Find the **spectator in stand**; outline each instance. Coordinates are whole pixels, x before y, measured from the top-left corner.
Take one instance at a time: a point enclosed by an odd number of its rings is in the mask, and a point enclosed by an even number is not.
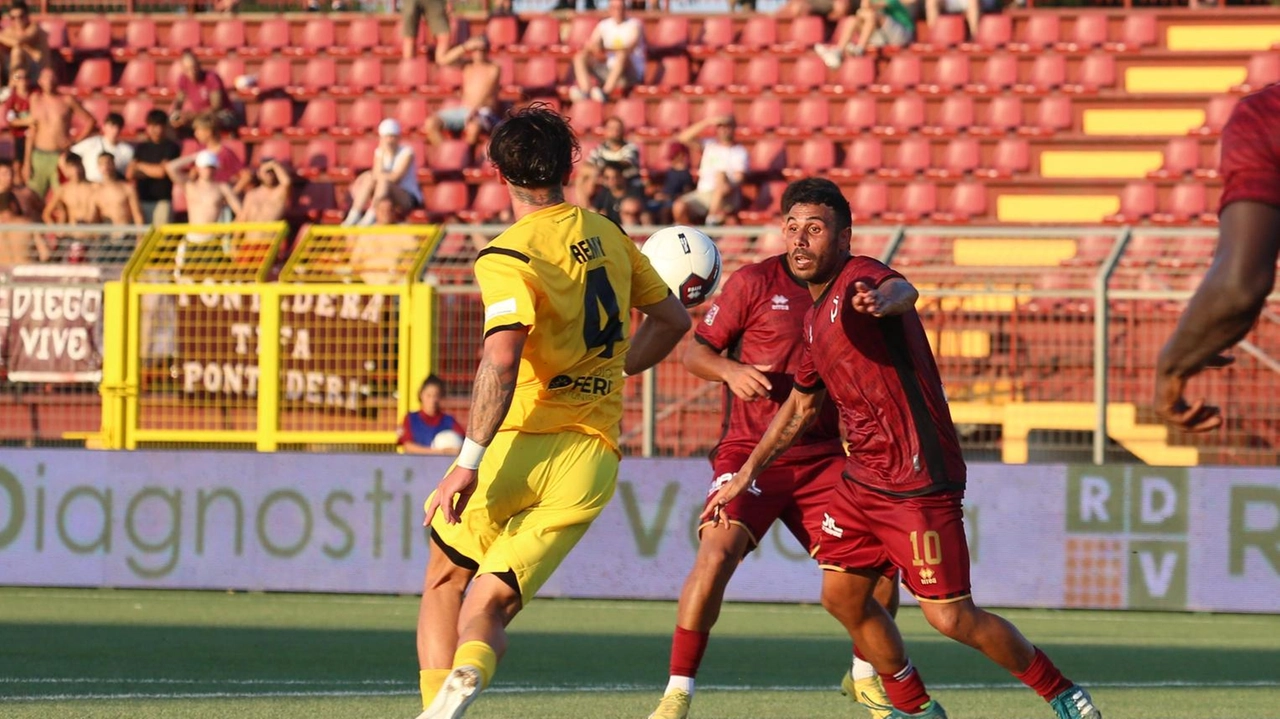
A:
[[[0,117],[13,138],[15,157],[24,162],[26,155],[26,134],[33,121],[31,114],[31,103],[33,90],[30,83],[30,72],[24,66],[12,70],[10,74],[9,93],[0,107]]]
[[[18,214],[22,222],[37,222],[41,220],[44,202],[42,198],[38,196],[27,187],[14,184],[16,171],[14,164],[7,160],[0,162],[0,193],[7,193],[13,196],[19,207]]]
[[[642,191],[635,189],[625,176],[629,166],[620,162],[606,162],[601,172],[601,183],[591,200],[591,209],[604,215],[615,222],[621,224],[622,204],[626,202],[632,205],[639,203],[639,209],[633,209],[632,214],[638,215],[644,212],[645,199]]]
[[[251,174],[244,166],[244,160],[229,146],[223,142],[223,129],[211,118],[207,116],[195,119],[192,124],[195,139],[203,149],[215,154],[218,160],[214,177],[215,181],[229,183],[239,195],[252,179]]]
[[[424,17],[435,45],[434,59],[437,65],[446,65],[445,58],[451,47],[451,29],[448,0],[401,0],[401,18],[402,58],[407,59],[414,58],[419,27]]]
[[[98,174],[102,179],[96,183],[96,189],[94,194],[99,216],[103,222],[118,225],[142,225],[144,221],[136,189],[132,184],[124,180],[118,169],[118,161],[110,153],[100,153],[96,159],[98,164]]]
[[[390,197],[402,215],[424,206],[421,189],[417,179],[418,161],[412,148],[400,142],[401,128],[398,121],[389,118],[383,120],[378,127],[379,143],[375,151],[372,168],[360,174],[351,185],[352,206],[342,225],[372,225],[376,219],[376,203],[384,197]]]
[[[210,119],[221,129],[233,128],[238,124],[222,79],[215,72],[201,68],[197,57],[190,49],[181,55],[182,72],[178,80],[175,98],[170,110],[170,121],[175,128],[184,129],[191,127],[198,118]]]
[[[844,56],[861,56],[870,48],[907,46],[915,40],[915,21],[917,10],[915,0],[861,0],[861,5],[855,17],[855,21],[842,26],[839,33],[829,45],[815,45],[815,51],[831,69],[838,69]]]
[[[847,16],[851,9],[850,0],[788,0],[777,12],[777,16],[785,18],[793,18],[810,15],[819,15],[834,23]]]
[[[292,184],[292,179],[288,170],[274,159],[268,159],[259,166],[256,174],[257,185],[245,193],[240,213],[236,217],[236,222],[275,222],[283,219],[288,208]]]
[[[461,105],[443,108],[425,120],[423,131],[431,145],[439,145],[443,140],[443,131],[461,134],[462,139],[472,146],[477,144],[481,135],[490,132],[497,123],[499,116],[500,67],[490,59],[488,39],[481,35],[470,39],[464,43],[449,50],[444,59],[444,64],[451,65],[458,63],[466,54],[470,53],[470,61],[464,66],[461,90]]]
[[[406,272],[411,264],[413,255],[419,244],[419,237],[403,231],[393,231],[385,233],[351,235],[349,239],[351,266],[365,284],[372,285],[394,284],[404,281]],[[400,224],[402,219],[391,197],[385,197],[374,204],[376,216],[374,226],[392,228]]]
[[[693,191],[696,187],[690,167],[689,147],[679,142],[673,142],[668,144],[665,150],[665,157],[669,164],[660,190],[654,195],[649,208],[650,215],[659,223],[672,223],[672,205],[675,199]]]
[[[405,416],[398,433],[398,440],[405,453],[414,454],[455,454],[460,446],[450,446],[437,449],[432,447],[437,437],[441,432],[452,431],[461,437],[465,435],[465,429],[453,416],[443,412],[441,408],[441,402],[445,387],[443,380],[434,374],[428,376],[421,385],[418,395],[420,402],[420,410]]]
[[[59,160],[60,170],[67,179],[55,188],[44,210],[44,223],[54,225],[92,225],[101,222],[96,196],[98,186],[85,181],[85,171],[81,157],[67,151]],[[71,237],[59,237],[52,251],[48,249],[41,252],[41,256],[56,260],[75,261],[82,258],[84,247],[80,239]]]
[[[8,23],[0,32],[0,45],[9,48],[8,67],[11,73],[18,68],[22,68],[33,74],[38,72],[49,63],[50,57],[48,32],[31,18],[26,0],[12,0],[8,12]]]
[[[625,174],[629,182],[639,187],[642,181],[640,176],[641,158],[639,147],[626,139],[626,128],[622,118],[614,116],[604,122],[604,141],[590,152],[587,159],[589,163],[602,170],[609,162],[621,163],[626,166]]]
[[[188,207],[188,221],[192,224],[209,224],[231,222],[234,217],[241,212],[241,203],[229,184],[216,178],[219,160],[218,155],[207,149],[167,163],[166,167],[170,180],[184,189]],[[193,163],[196,169],[195,179],[190,179],[184,170]],[[194,238],[201,241],[208,238]]]
[[[964,14],[971,38],[976,36],[981,14],[995,12],[999,10],[998,0],[925,0],[925,12],[926,22],[929,27],[933,26],[940,14]]]
[[[0,267],[10,267],[29,263],[31,260],[32,238],[29,232],[7,230],[0,233]],[[23,214],[17,197],[11,191],[0,191],[0,226],[24,224],[29,221]]]
[[[180,157],[181,149],[179,143],[167,137],[168,119],[164,110],[153,109],[146,116],[145,140],[136,147],[133,161],[126,170],[126,177],[135,183],[144,221],[148,224],[162,225],[169,223],[172,205],[173,184],[166,169],[168,163]]]
[[[123,176],[133,159],[134,149],[129,143],[120,139],[124,124],[123,118],[119,113],[111,112],[106,118],[102,126],[100,134],[84,139],[72,146],[71,151],[81,157],[86,169],[86,179],[90,182],[104,182],[104,176],[99,170],[98,156],[110,154],[114,159],[118,176]]]
[[[600,177],[600,170],[595,166],[589,163],[582,163],[577,166],[572,178],[572,204],[582,207],[588,208],[599,187]]]
[[[609,0],[609,15],[597,24],[584,47],[579,50],[574,57],[575,86],[571,89],[571,100],[580,101],[587,97],[602,102],[615,93],[642,81],[647,59],[643,24],[639,18],[628,18],[626,0]],[[593,85],[592,80],[600,84]]]
[[[76,98],[61,93],[55,70],[45,66],[38,75],[39,93],[33,93],[30,103],[32,124],[29,133],[29,148],[26,154],[23,175],[29,187],[38,195],[43,197],[51,186],[57,186],[59,182],[58,169],[64,152],[77,142],[93,134],[97,125],[96,120]],[[72,117],[79,117],[82,121],[81,129],[72,137]]]
[[[748,154],[746,148],[735,141],[736,122],[732,114],[708,117],[688,128],[677,138],[687,146],[692,143],[711,125],[716,125],[716,137],[704,141],[699,169],[697,185],[694,190],[676,199],[673,204],[673,215],[675,223],[691,225],[704,223],[711,226],[723,225],[730,214],[737,212],[741,196],[741,187],[748,165]]]

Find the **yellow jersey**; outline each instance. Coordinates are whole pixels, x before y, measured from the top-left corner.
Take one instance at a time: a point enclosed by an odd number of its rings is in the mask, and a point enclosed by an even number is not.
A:
[[[485,335],[523,325],[530,329],[522,354],[512,406],[499,429],[538,433],[575,431],[601,438],[617,451],[621,416],[624,357],[629,347],[631,308],[658,303],[671,291],[630,238],[607,217],[564,203],[533,212],[519,220],[479,253],[474,268],[485,309]]]

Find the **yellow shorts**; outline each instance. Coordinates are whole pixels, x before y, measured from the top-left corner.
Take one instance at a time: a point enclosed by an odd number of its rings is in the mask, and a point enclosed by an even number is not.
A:
[[[604,440],[579,433],[535,434],[507,431],[496,434],[479,467],[478,485],[458,524],[449,526],[438,513],[431,524],[436,541],[457,565],[475,569],[477,574],[513,575],[525,603],[532,599],[611,499],[616,487],[619,456]]]

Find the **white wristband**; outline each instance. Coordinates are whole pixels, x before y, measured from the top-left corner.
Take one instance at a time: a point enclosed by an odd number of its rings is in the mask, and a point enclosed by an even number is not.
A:
[[[457,466],[467,469],[473,470],[477,469],[486,451],[486,447],[475,442],[469,438],[465,438],[456,460]]]

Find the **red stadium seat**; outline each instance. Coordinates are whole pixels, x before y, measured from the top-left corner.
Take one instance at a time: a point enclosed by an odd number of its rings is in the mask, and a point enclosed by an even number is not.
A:
[[[227,86],[229,93],[234,94],[239,93],[235,88],[236,79],[245,75],[245,60],[237,56],[230,56],[219,58],[216,62],[214,69],[219,78],[223,79]]]
[[[322,97],[310,100],[306,105],[296,125],[285,130],[285,135],[304,136],[314,136],[327,133],[334,134],[354,134],[358,136],[363,136],[358,133],[352,133],[345,128],[339,127],[337,105],[335,99]]]
[[[1083,235],[1076,241],[1076,251],[1073,257],[1063,262],[1064,265],[1073,266],[1095,266],[1100,264],[1110,253],[1116,241],[1115,237],[1108,235]]]
[[[888,209],[888,188],[882,181],[874,180],[866,180],[858,184],[853,193],[851,203],[852,216],[855,222],[865,222],[881,217]]]
[[[877,115],[876,98],[868,95],[856,95],[848,98],[841,107],[836,116],[832,118],[832,124],[826,128],[827,133],[839,137],[855,135],[872,130],[877,124]]]
[[[424,189],[424,203],[427,216],[434,221],[443,221],[455,217],[469,208],[468,187],[463,181],[444,181]]]
[[[1113,88],[1116,83],[1116,72],[1114,55],[1106,53],[1096,53],[1086,56],[1082,62],[1078,71],[1077,82],[1062,86],[1064,91],[1076,93],[1093,93],[1105,88]]]
[[[1035,124],[1031,127],[1024,127],[1020,131],[1029,134],[1047,134],[1072,130],[1075,124],[1071,98],[1069,96],[1053,95],[1044,97],[1037,106]]]
[[[680,132],[692,125],[689,104],[685,98],[677,96],[670,96],[662,99],[653,110],[649,123],[637,131],[643,136],[652,136],[667,137]]]
[[[1248,63],[1245,82],[1231,88],[1231,92],[1246,93],[1254,92],[1266,86],[1280,81],[1280,53],[1274,52],[1253,54]]]
[[[991,55],[983,64],[979,76],[975,82],[965,87],[967,92],[977,94],[998,94],[1011,88],[1018,83],[1018,62],[1017,57],[1006,53]]]
[[[643,98],[629,97],[613,103],[611,114],[622,119],[626,127],[638,129],[653,124],[648,116],[647,109],[647,104]],[[672,97],[671,99],[688,101],[678,97]],[[656,107],[654,111],[656,117]]]
[[[111,110],[110,101],[105,97],[95,96],[83,99],[82,104],[85,109],[100,125],[104,122],[107,115]]]
[[[125,27],[123,47],[113,49],[113,55],[118,59],[128,59],[136,56],[141,52],[151,52],[158,44],[158,40],[155,22],[152,18],[144,17],[131,17]]]
[[[688,18],[682,15],[664,15],[654,23],[646,23],[646,40],[650,57],[677,54],[684,56],[689,43],[690,33]]]
[[[791,178],[798,178],[821,175],[826,173],[834,167],[836,162],[835,149],[831,140],[824,137],[811,137],[803,142],[784,171],[784,176]]]
[[[953,187],[942,210],[931,215],[934,221],[948,223],[966,223],[978,217],[985,217],[988,212],[987,189],[982,183],[974,181],[967,181],[959,183]]]
[[[300,157],[301,161],[297,172],[306,177],[313,177],[335,171],[338,166],[338,155],[336,142],[329,138],[315,138],[308,141]]]
[[[1024,28],[1024,36],[1020,42],[1014,42],[1010,44],[1011,48],[1021,52],[1030,52],[1037,51],[1054,46],[1060,39],[1060,18],[1057,14],[1049,13],[1033,13],[1028,16],[1028,20]]]
[[[1170,179],[1179,178],[1192,173],[1200,167],[1200,145],[1199,140],[1193,137],[1182,137],[1170,139],[1164,150],[1164,159],[1161,167],[1148,173],[1148,179]]]
[[[427,58],[421,57],[415,57],[408,59],[402,58],[396,61],[390,75],[384,75],[385,84],[379,86],[376,90],[379,94],[398,95],[419,90],[429,84],[429,70]]]
[[[781,196],[785,190],[786,182],[772,181],[761,184],[758,188],[756,195],[749,207],[739,213],[739,220],[745,224],[762,224],[769,223],[779,216]]]
[[[575,52],[586,44],[598,21],[594,16],[583,14],[576,14],[571,17],[568,33],[564,45],[553,47],[554,51],[561,54],[570,54]]]
[[[490,17],[484,25],[484,34],[491,48],[507,48],[517,43],[520,36],[516,17],[510,15]]]
[[[423,126],[426,119],[431,113],[424,98],[415,96],[407,96],[397,99],[395,109],[391,116],[398,120],[404,133],[418,133]]]
[[[748,107],[744,120],[739,131],[749,136],[762,136],[771,133],[782,124],[782,108],[779,98],[771,96],[759,96],[752,100]]]
[[[831,169],[832,176],[858,178],[874,174],[883,166],[883,143],[879,138],[872,136],[856,137],[847,149],[844,160],[840,167]]]
[[[112,87],[112,64],[110,59],[104,58],[90,58],[82,61],[72,84],[71,90],[73,94],[83,97],[91,95],[99,91]]]
[[[949,93],[958,88],[964,87],[970,84],[970,58],[966,55],[958,53],[950,53],[939,58],[933,77],[930,82],[919,88],[923,91],[936,94]]]
[[[238,19],[224,19],[218,21],[214,26],[212,32],[212,48],[220,55],[231,53],[238,53],[246,44],[246,35],[244,23]]]
[[[511,209],[511,198],[506,186],[499,182],[486,182],[479,186],[469,209],[459,213],[460,218],[465,222],[477,224],[493,221]]]
[[[360,56],[368,52],[373,52],[383,45],[380,27],[380,21],[377,17],[367,16],[357,16],[345,22],[346,30],[341,44],[336,44],[328,49],[329,54],[340,56]],[[398,52],[399,48],[393,48]]]
[[[257,122],[256,126],[247,126],[240,128],[240,136],[251,137],[262,137],[269,136],[275,133],[294,129],[293,116],[293,101],[289,98],[269,98],[262,101],[259,106]],[[330,121],[319,126],[325,128],[332,127],[336,122],[336,110],[334,116],[329,118]],[[308,105],[308,111],[312,110]]]
[[[790,22],[790,26],[783,39],[772,48],[773,52],[786,54],[807,53],[811,52],[814,45],[823,43],[826,35],[824,19],[816,14],[794,18]]]
[[[250,56],[267,56],[284,50],[292,46],[289,21],[281,17],[265,18],[259,26],[256,38],[253,44],[242,48],[241,53]]]
[[[829,71],[822,59],[813,54],[806,54],[796,58],[789,73],[783,79],[782,83],[773,88],[774,94],[805,96],[826,85]]]
[[[513,42],[505,48],[507,52],[518,55],[536,55],[550,52],[552,48],[560,44],[560,20],[552,15],[539,15],[530,18],[518,42]]]
[[[63,50],[68,48],[69,43],[67,34],[66,21],[60,17],[46,17],[41,18],[37,21],[40,27],[44,29],[49,39],[49,49],[61,55]]]
[[[110,53],[112,45],[111,21],[104,17],[87,18],[81,25],[71,45],[78,55],[97,55]]]
[[[367,170],[371,167],[378,142],[378,138],[369,136],[358,136],[353,141],[350,146],[345,148],[345,153],[343,146],[339,146],[339,151],[337,169],[340,174],[353,176],[358,173]]]
[[[749,150],[748,172],[761,177],[772,178],[779,176],[787,166],[786,144],[783,140],[776,138],[764,138],[752,144]]]
[[[1023,102],[1021,98],[1012,96],[999,96],[993,98],[988,106],[987,114],[985,120],[981,126],[971,128],[971,132],[984,135],[999,134],[1016,131],[1023,126],[1024,119]]]
[[[875,82],[876,74],[874,58],[864,56],[846,58],[836,72],[833,82],[829,85],[823,85],[823,92],[828,94],[841,95],[859,92]]]
[[[961,15],[945,14],[938,16],[931,26],[925,26],[923,38],[913,45],[913,49],[919,52],[936,52],[957,47],[965,42],[968,32],[966,21]]]
[[[1158,33],[1156,14],[1148,12],[1133,12],[1126,14],[1123,22],[1119,41],[1105,43],[1103,48],[1110,52],[1131,52],[1156,45]]]
[[[925,118],[925,104],[922,97],[913,95],[906,95],[895,98],[890,108],[887,124],[873,128],[874,132],[886,135],[892,135],[907,134],[916,130],[924,124]]]
[[[736,42],[732,43],[725,48],[729,53],[756,53],[768,50],[778,43],[777,25],[776,20],[772,15],[759,14],[748,17]]]
[[[1030,148],[1029,143],[1026,139],[1015,137],[1007,137],[1002,139],[997,143],[993,153],[989,168],[985,168],[975,173],[979,176],[995,178],[1005,178],[1026,173],[1030,170]]]
[[[692,84],[684,88],[684,92],[693,94],[718,93],[734,83],[734,62],[732,58],[725,56],[713,56],[706,59],[697,74]]]
[[[1154,185],[1148,182],[1133,182],[1126,185],[1121,192],[1119,210],[1116,214],[1106,217],[1105,221],[1113,223],[1132,223],[1149,217],[1156,211],[1156,189]]]
[[[1064,85],[1066,81],[1066,62],[1064,56],[1057,54],[1040,54],[1033,60],[1028,83],[1015,85],[1015,91],[1026,94],[1045,94]]]
[[[293,167],[293,143],[285,138],[268,138],[257,147],[254,157],[254,164],[260,164],[269,160],[273,160],[289,167]]]
[[[774,87],[780,83],[780,70],[778,58],[770,54],[752,56],[741,70],[736,83],[726,88],[732,94],[755,94]]]
[[[969,51],[991,51],[1009,45],[1013,39],[1013,20],[1010,15],[1000,14],[985,14],[980,17],[977,32],[973,42],[962,45],[962,49]]]
[[[326,56],[318,56],[307,59],[302,69],[299,84],[288,88],[289,93],[296,96],[312,96],[335,87],[337,83],[337,66],[334,58]]]
[[[702,30],[696,41],[688,46],[688,50],[694,57],[710,57],[718,54],[725,48],[734,42],[735,35],[732,17],[727,15],[713,15],[704,19]]]
[[[1230,95],[1217,95],[1210,98],[1205,110],[1205,123],[1199,128],[1191,130],[1190,134],[1215,136],[1221,134],[1222,129],[1230,117],[1238,101],[1238,97]]]
[[[464,171],[472,165],[472,154],[471,147],[466,141],[459,139],[455,140],[451,139],[431,148],[426,151],[426,160],[423,164],[436,178],[447,177],[451,179],[459,179]]]
[[[949,94],[944,99],[940,108],[936,125],[927,126],[922,128],[923,133],[931,135],[941,135],[950,136],[966,130],[975,124],[975,113],[973,97],[963,94]]]
[[[117,86],[119,95],[132,96],[141,93],[149,93],[153,87],[158,86],[155,61],[149,57],[134,57],[125,64]]]
[[[932,165],[932,147],[928,138],[917,136],[911,136],[903,139],[898,146],[891,163],[881,168],[878,174],[883,177],[913,177],[922,173]]]
[[[922,72],[920,56],[913,54],[900,54],[892,57],[876,84],[871,85],[871,91],[885,94],[894,93],[900,93],[922,84]]]
[[[896,211],[882,213],[882,217],[887,221],[900,223],[915,222],[928,217],[937,211],[938,207],[937,198],[937,188],[934,183],[922,180],[917,180],[909,183],[904,187]]]
[[[905,265],[920,265],[937,264],[953,254],[952,250],[946,239],[935,235],[919,235],[913,234],[905,239],[893,258],[894,264]]]
[[[299,41],[289,47],[282,49],[283,54],[309,57],[328,50],[337,44],[336,30],[333,20],[327,17],[313,17],[307,19],[301,29],[301,35]]]
[[[1099,12],[1083,12],[1078,15],[1067,40],[1057,43],[1056,47],[1061,51],[1074,53],[1088,51],[1103,46],[1108,40],[1108,18],[1106,14]]]
[[[566,114],[576,133],[580,136],[596,132],[603,124],[604,120],[603,103],[590,100],[584,100],[571,104]]]
[[[121,111],[124,122],[124,134],[131,135],[142,132],[146,125],[146,115],[155,107],[151,97],[134,97],[127,100]]]
[[[1120,261],[1121,265],[1132,267],[1152,265],[1165,257],[1169,249],[1169,243],[1166,238],[1155,235],[1135,233],[1123,251]]]
[[[688,56],[682,55],[668,55],[648,64],[648,75],[645,85],[641,85],[634,88],[633,92],[644,95],[666,95],[677,89],[689,84],[691,79]]]
[[[358,135],[373,132],[386,116],[381,98],[377,96],[364,96],[356,98],[344,116],[338,120],[338,126],[329,131],[333,134],[344,135]],[[404,131],[412,130],[414,126],[406,127],[402,127]]]
[[[1198,182],[1183,182],[1174,186],[1170,192],[1163,211],[1154,213],[1151,218],[1153,222],[1164,224],[1188,224],[1214,221],[1215,216],[1208,212],[1208,200],[1205,186]]]
[[[341,85],[328,88],[329,93],[341,95],[364,95],[374,91],[383,84],[382,79],[382,58],[366,55],[354,58]]]
[[[822,132],[830,123],[830,103],[826,97],[818,95],[808,95],[800,98],[790,124],[775,130],[777,134],[788,136],[803,136]]]
[[[282,57],[270,57],[265,59],[259,69],[257,85],[255,89],[259,93],[267,93],[274,90],[280,90],[290,87],[293,82],[292,60]]]
[[[948,178],[965,176],[978,170],[982,164],[980,142],[974,137],[958,137],[953,139],[946,145],[940,166],[927,170],[926,174],[931,177]]]
[[[202,38],[201,24],[199,20],[192,18],[177,18],[171,26],[165,43],[154,48],[151,53],[164,57],[175,57],[188,50],[195,51],[205,47]]]
[[[527,58],[516,66],[516,82],[527,95],[545,95],[554,94],[559,83],[556,58],[552,56],[537,56]]]

